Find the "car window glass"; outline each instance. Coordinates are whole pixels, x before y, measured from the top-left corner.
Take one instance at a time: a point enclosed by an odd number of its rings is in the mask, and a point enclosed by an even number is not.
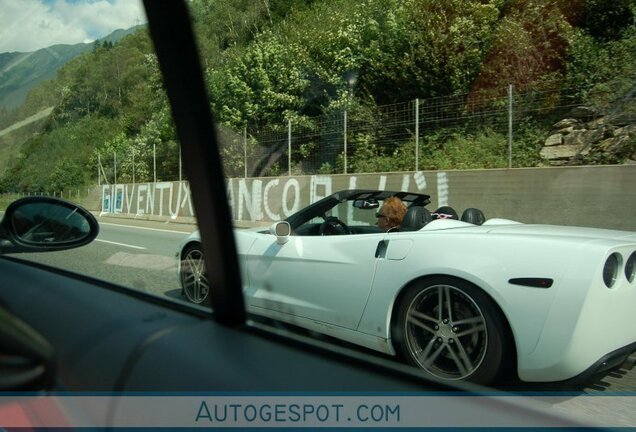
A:
[[[519,365],[526,365],[528,382],[565,379],[560,365],[542,375],[554,358],[528,366],[538,348],[571,344],[538,339],[543,335],[570,336],[567,326],[541,327],[569,317],[540,302],[554,294],[565,271],[577,273],[568,295],[582,290],[579,279],[596,283],[589,292],[618,296],[633,288],[636,249],[632,249],[636,198],[633,186],[636,139],[635,8],[628,2],[467,1],[327,0],[188,0],[210,103],[218,133],[230,208],[245,291],[252,316],[325,340],[371,350],[392,362],[406,359],[446,380],[464,379],[478,368],[484,382]],[[213,291],[208,282],[196,213],[168,100],[141,3],[112,1],[58,2],[32,0],[32,10],[7,0],[0,27],[0,212],[16,199],[44,195],[75,202],[94,213],[100,224],[100,236],[89,245],[67,251],[7,254],[12,257],[85,275],[183,304],[209,307]],[[429,210],[452,207],[460,218],[468,210],[470,225],[435,220],[425,246],[409,233],[387,236],[358,235],[382,233],[376,225],[384,200],[363,209],[336,195],[340,190],[402,191]],[[596,321],[587,327],[625,340],[602,353],[585,348],[585,370],[630,358],[633,339],[619,332],[631,326],[617,320],[611,330]],[[48,232],[21,228],[19,213],[11,223],[21,235],[47,239]],[[301,212],[333,194],[334,206],[319,207],[314,214]],[[117,8],[113,25],[95,7]],[[91,32],[83,31],[81,16],[96,16]],[[72,22],[55,33],[27,32]],[[625,387],[636,389],[631,371]],[[293,236],[323,236],[306,242]],[[336,218],[342,225],[327,229]],[[66,20],[50,13],[69,14]],[[522,390],[537,388],[524,382]]]
[[[155,55],[145,24],[146,20],[142,2],[79,4],[76,9],[55,7],[49,9],[44,2],[31,2],[31,17],[26,8],[9,9],[15,21],[2,33],[9,52],[3,54],[3,77],[24,86],[18,93],[2,93],[0,149],[1,206],[23,197],[51,196],[80,204],[97,216],[102,231],[93,243],[78,249],[41,253],[14,253],[14,257],[65,269],[173,300],[185,301],[178,286],[175,253],[180,242],[196,229],[186,178],[180,165],[179,148]],[[39,39],[25,32],[38,18],[67,31],[42,33]],[[80,24],[75,17],[82,12],[104,17],[104,23],[98,18],[91,24]],[[36,77],[34,84],[27,84],[26,76]],[[37,204],[20,211],[37,210]],[[23,22],[23,30],[15,25]],[[13,31],[13,37],[5,39]]]

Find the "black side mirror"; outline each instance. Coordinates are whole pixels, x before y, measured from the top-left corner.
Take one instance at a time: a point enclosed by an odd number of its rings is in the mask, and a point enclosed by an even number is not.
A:
[[[354,200],[353,205],[353,207],[360,209],[374,209],[379,208],[379,203],[377,199],[373,198],[368,198],[366,199],[362,199]]]
[[[91,213],[79,206],[68,201],[47,197],[28,197],[15,201],[9,205],[0,224],[0,253],[19,252],[36,252],[71,249],[88,244],[96,238],[99,232],[99,226],[97,221]]]

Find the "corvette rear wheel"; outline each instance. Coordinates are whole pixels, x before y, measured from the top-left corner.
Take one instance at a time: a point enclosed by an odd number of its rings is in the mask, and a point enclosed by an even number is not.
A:
[[[204,258],[201,244],[195,244],[187,247],[182,254],[182,260],[180,274],[180,280],[183,291],[188,300],[195,304],[209,303],[209,285],[207,277],[205,273]]]
[[[398,308],[397,317],[393,324],[393,335],[398,349],[410,364],[419,367],[444,380],[465,380],[481,384],[488,384],[496,378],[504,360],[504,323],[491,299],[475,286],[463,280],[439,277],[413,286],[409,289]]]

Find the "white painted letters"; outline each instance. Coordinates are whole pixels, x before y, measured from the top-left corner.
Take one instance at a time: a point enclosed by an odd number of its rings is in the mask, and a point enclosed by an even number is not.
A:
[[[281,201],[283,213],[285,217],[287,217],[299,210],[300,202],[300,185],[298,180],[292,178],[288,180],[283,189],[282,199]],[[287,204],[289,201],[289,191],[291,188],[295,189],[293,193],[294,193],[294,203],[290,209]]]
[[[231,207],[233,220],[265,221],[277,221],[292,215],[303,207],[330,195],[338,189],[358,189],[373,188],[405,191],[412,190],[423,191],[427,186],[425,174],[421,172],[389,175],[370,175],[332,176],[318,175],[309,177],[261,179],[229,179],[226,184],[228,200]],[[194,216],[189,183],[185,182],[158,182],[160,183],[103,185],[101,189],[101,214],[113,213],[117,214],[168,216],[172,219]],[[437,173],[437,189],[439,206],[448,204],[448,179],[446,173]],[[346,216],[351,223],[353,214],[350,210]]]

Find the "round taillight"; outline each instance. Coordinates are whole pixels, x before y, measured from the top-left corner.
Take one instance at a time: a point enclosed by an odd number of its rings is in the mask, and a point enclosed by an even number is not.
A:
[[[615,284],[618,274],[619,267],[620,263],[620,254],[614,253],[608,257],[605,263],[603,270],[603,279],[606,286],[610,288]]]
[[[625,266],[625,275],[628,281],[631,283],[634,281],[636,274],[636,252],[633,252],[627,260]]]

